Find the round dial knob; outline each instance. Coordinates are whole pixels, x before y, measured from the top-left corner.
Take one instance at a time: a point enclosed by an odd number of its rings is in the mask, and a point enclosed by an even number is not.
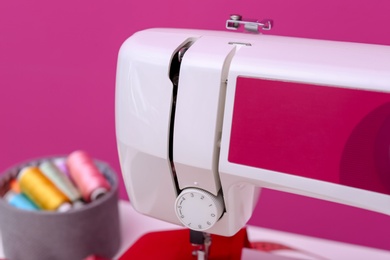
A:
[[[177,216],[182,223],[187,227],[191,229],[201,231],[206,230],[212,227],[218,220],[221,216],[224,210],[223,199],[221,195],[216,196],[206,191],[200,189],[194,188],[188,188],[183,190],[177,198],[175,204],[175,211]]]

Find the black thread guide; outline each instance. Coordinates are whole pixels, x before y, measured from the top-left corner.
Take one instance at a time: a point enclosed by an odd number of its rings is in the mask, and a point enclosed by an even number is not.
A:
[[[180,70],[182,59],[185,53],[188,49],[194,42],[187,42],[181,47],[179,49],[174,55],[171,62],[169,73],[169,77],[173,85],[172,95],[171,114],[169,129],[169,139],[168,150],[169,148],[168,154],[171,171],[175,184],[178,194],[180,190],[177,177],[173,159],[173,153],[174,131],[174,126],[176,107],[177,96]]]

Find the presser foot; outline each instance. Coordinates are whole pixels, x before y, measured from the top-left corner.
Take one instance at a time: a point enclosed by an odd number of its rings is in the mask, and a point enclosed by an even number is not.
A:
[[[192,255],[198,258],[196,259],[199,260],[207,260],[208,258],[209,253],[209,249],[211,245],[211,237],[209,233],[198,231],[190,230],[190,241],[193,249],[192,250]]]

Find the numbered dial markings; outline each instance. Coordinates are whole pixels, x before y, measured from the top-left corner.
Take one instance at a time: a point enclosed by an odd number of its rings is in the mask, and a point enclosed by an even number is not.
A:
[[[180,221],[186,226],[191,229],[201,231],[206,230],[210,228],[215,224],[222,214],[223,210],[223,201],[221,196],[216,197],[208,192],[197,189],[191,188],[183,191],[176,200],[175,207],[176,214]]]

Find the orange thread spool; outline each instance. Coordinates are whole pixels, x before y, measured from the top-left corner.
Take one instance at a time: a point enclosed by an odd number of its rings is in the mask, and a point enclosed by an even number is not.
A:
[[[18,181],[16,179],[12,179],[10,182],[10,189],[16,193],[21,193],[20,187]]]

